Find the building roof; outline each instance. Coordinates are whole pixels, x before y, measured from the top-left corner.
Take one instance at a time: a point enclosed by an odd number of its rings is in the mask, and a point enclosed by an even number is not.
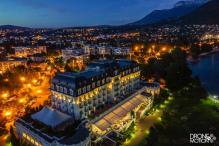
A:
[[[52,128],[56,128],[55,127],[60,125],[70,120],[72,120],[74,119],[70,116],[58,111],[59,110],[54,109],[50,107],[44,107],[42,110],[36,113],[31,115],[31,118],[34,120],[36,120]]]
[[[150,98],[151,94],[139,94],[128,100],[124,103],[116,108],[114,110],[107,114],[103,117],[102,117],[93,124],[101,130],[104,131],[111,127],[112,125],[121,120],[130,112],[134,109],[139,105],[142,103],[148,104],[149,103],[148,98],[149,96]]]
[[[24,58],[8,58],[4,57],[6,58],[1,58],[0,61],[3,62],[10,62],[8,61],[12,62],[16,62],[17,61],[22,62],[26,62],[28,60]]]
[[[94,77],[98,77],[102,75],[103,73],[104,75],[104,72],[100,70],[90,69],[88,70],[86,70],[82,72],[77,73],[69,72],[60,73],[55,76],[52,81],[52,83],[58,84],[63,86],[74,90],[78,84],[79,82],[83,82],[87,81],[92,78]]]
[[[66,72],[57,74],[52,80],[53,85],[52,83],[51,89],[54,91],[60,92],[59,87],[57,86],[61,86],[67,89],[64,93],[73,96],[77,96],[78,94],[77,89],[84,87],[99,80],[105,80],[106,77],[109,77],[118,75],[121,71],[129,69],[132,73],[137,71],[132,68],[138,64],[133,61],[129,60],[123,60],[125,59],[121,60],[101,60],[95,61],[89,64],[86,70],[78,73]],[[106,81],[104,82],[100,82],[100,84],[94,83],[96,84],[94,88],[98,86],[101,86],[110,81]],[[70,91],[73,90],[73,92]],[[82,93],[80,94],[85,94],[83,93]]]

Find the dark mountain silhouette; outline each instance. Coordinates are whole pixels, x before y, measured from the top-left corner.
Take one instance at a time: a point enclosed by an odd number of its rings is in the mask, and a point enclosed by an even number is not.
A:
[[[177,23],[182,24],[219,24],[219,0],[213,0],[211,1],[210,1],[189,14],[184,16],[177,20]]]
[[[154,24],[162,21],[166,21],[174,19],[177,19],[181,17],[190,13],[195,10],[208,1],[209,0],[191,0],[189,1],[181,1],[175,4],[175,6],[171,9],[160,10],[156,10],[152,12],[146,16],[142,19],[136,22],[128,24],[131,25],[141,25]]]
[[[26,27],[17,26],[13,25],[2,25],[1,24],[0,29],[30,29]]]

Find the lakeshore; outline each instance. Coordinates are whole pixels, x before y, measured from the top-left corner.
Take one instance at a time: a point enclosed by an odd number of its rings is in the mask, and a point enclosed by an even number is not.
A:
[[[193,62],[197,62],[200,61],[201,58],[205,56],[212,55],[210,54],[218,53],[219,52],[219,48],[213,48],[213,50],[209,52],[202,53],[198,55],[198,58],[193,58],[192,56],[188,56],[187,61],[191,63]]]
[[[217,51],[216,53],[216,51],[213,53],[209,53],[206,55],[202,55],[198,62],[189,62],[189,65],[192,71],[194,76],[198,76],[200,79],[203,85],[211,95],[219,95],[219,78],[218,80],[219,68],[217,67],[219,64],[219,52]]]

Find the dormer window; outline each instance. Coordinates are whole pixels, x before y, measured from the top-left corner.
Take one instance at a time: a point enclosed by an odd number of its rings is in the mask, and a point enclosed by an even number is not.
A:
[[[74,90],[70,89],[70,95],[74,96],[73,95],[73,91]]]
[[[78,91],[78,95],[82,94],[81,93],[81,88],[79,88]]]
[[[67,88],[64,87],[64,93],[67,94]]]
[[[86,93],[86,87],[83,88],[83,93]]]
[[[60,86],[60,92],[63,92],[63,87]]]
[[[95,82],[92,83],[92,88],[95,88]]]
[[[56,85],[56,90],[59,91],[60,90],[58,85]]]
[[[87,91],[90,91],[90,85],[87,86]]]

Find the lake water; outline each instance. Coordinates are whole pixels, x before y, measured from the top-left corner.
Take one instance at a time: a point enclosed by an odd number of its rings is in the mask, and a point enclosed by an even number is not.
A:
[[[219,95],[219,53],[215,53],[215,54],[208,55],[201,58],[199,62],[190,64],[190,66],[193,72],[193,75],[197,75],[200,79],[201,80],[204,87],[208,90],[210,94],[215,95]]]

